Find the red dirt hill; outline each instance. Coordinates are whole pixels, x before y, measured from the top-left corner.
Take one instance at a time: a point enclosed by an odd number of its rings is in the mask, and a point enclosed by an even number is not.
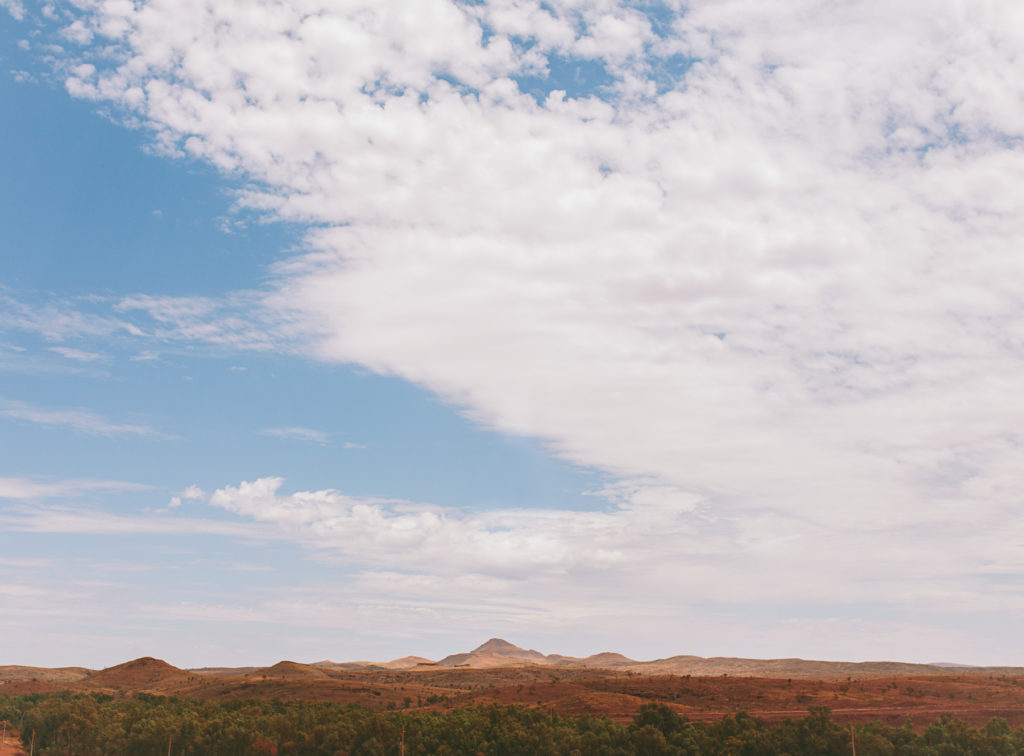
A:
[[[281,679],[319,679],[328,678],[329,674],[322,669],[315,666],[288,661],[280,661],[272,666],[256,670],[251,675],[271,677]]]
[[[189,673],[161,660],[150,657],[144,657],[92,673],[81,681],[83,685],[93,688],[101,688],[119,690],[159,690],[177,686],[187,682],[190,677]]]
[[[489,667],[524,664],[550,664],[550,660],[543,654],[537,651],[523,649],[502,639],[492,638],[470,652],[450,655],[439,661],[439,665],[447,667],[463,666],[480,667]]]

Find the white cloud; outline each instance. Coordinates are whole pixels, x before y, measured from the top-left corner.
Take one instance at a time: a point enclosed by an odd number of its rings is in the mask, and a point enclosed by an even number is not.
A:
[[[165,514],[145,515],[120,515],[96,509],[74,508],[52,506],[0,511],[0,525],[11,532],[50,534],[107,535],[204,535],[246,539],[253,543],[280,539],[271,529],[250,523],[173,516]]]
[[[135,341],[134,347],[186,342],[190,344],[201,343],[224,350],[289,351],[295,335],[295,325],[281,321],[278,313],[260,308],[265,294],[259,291],[240,291],[221,298],[136,295],[114,299],[99,296],[71,299],[56,297],[35,297],[31,302],[16,298],[8,293],[0,293],[0,332],[19,331],[39,334],[49,341],[63,342],[74,339]],[[104,358],[102,354],[61,344],[48,350],[73,360],[85,362]],[[150,361],[159,359],[160,351],[148,347],[129,359],[133,361]]]
[[[570,513],[526,510],[483,512],[460,515],[446,514],[431,507],[415,507],[412,503],[351,498],[332,490],[278,496],[281,478],[264,478],[217,490],[210,496],[210,504],[261,522],[269,522],[300,542],[355,557],[358,562],[413,567],[427,564],[444,575],[469,572],[501,575],[530,573],[540,568],[562,571],[581,567],[600,568],[629,563],[635,555],[619,537],[624,525],[619,517],[603,513]],[[685,525],[674,524],[679,512],[666,514],[644,512],[634,514],[629,524],[642,538],[646,527],[672,525],[677,533],[693,531]],[[650,551],[643,558],[655,558]]]
[[[122,481],[79,479],[52,481],[42,481],[26,478],[0,477],[0,498],[27,500],[76,497],[98,491],[135,491],[147,489],[146,485]]]
[[[63,37],[78,44],[83,45],[90,43],[94,37],[93,33],[85,24],[81,19],[75,21],[63,29],[61,33]],[[87,69],[86,71],[76,70],[75,74],[81,76],[86,76],[91,75],[92,71]]]
[[[23,421],[51,428],[66,427],[77,432],[103,436],[126,435],[134,435],[168,439],[173,437],[145,425],[114,423],[100,415],[85,409],[48,409],[40,408],[24,402],[0,398],[0,416]]]
[[[385,561],[393,542],[434,560],[462,553],[462,569],[584,569],[615,553],[673,598],[709,585],[782,602],[827,594],[865,602],[880,585],[894,603],[922,596],[963,605],[1005,602],[1005,592],[975,577],[977,569],[1012,572],[1023,562],[1016,542],[1024,413],[1024,311],[1019,240],[1024,237],[1024,102],[1018,76],[1024,41],[1020,4],[939,2],[697,0],[675,14],[665,38],[654,38],[651,23],[625,2],[488,4],[354,2],[342,8],[308,0],[291,4],[152,1],[143,5],[103,2],[82,20],[119,50],[67,79],[70,93],[118,104],[148,122],[165,153],[195,157],[253,181],[238,203],[282,218],[316,222],[306,254],[274,268],[276,289],[231,303],[138,296],[121,302],[119,312],[148,312],[160,334],[236,347],[284,350],[297,343],[323,360],[357,363],[425,385],[490,427],[543,439],[557,455],[640,483],[615,512],[562,517],[508,512],[446,519],[430,514],[389,515],[386,507],[321,492],[279,498],[267,482],[220,490],[212,502],[305,533],[346,531],[366,541],[364,559]],[[554,93],[538,105],[511,77],[545,70],[551,52],[599,61],[613,77],[604,100]],[[587,551],[636,517],[695,531],[661,531],[639,545]],[[694,551],[677,583],[644,555],[647,549]],[[692,521],[663,503],[704,501],[709,517]],[[659,73],[675,54],[693,63],[684,76],[668,82]],[[591,527],[584,549],[561,522]],[[480,19],[494,32],[484,45]]]
[[[188,501],[200,501],[206,499],[206,493],[194,484],[189,486],[179,494],[172,497],[167,505],[171,508],[175,508],[180,506],[183,500]]]
[[[25,10],[24,6],[20,0],[0,0],[0,8],[4,8],[16,20],[20,21],[24,19],[25,14]]]
[[[92,352],[68,347],[52,347],[48,350],[65,357],[65,358],[81,362],[91,362],[103,359],[104,355],[96,352]]]
[[[108,337],[123,333],[140,337],[142,333],[138,328],[122,319],[91,311],[88,307],[92,302],[56,299],[40,304],[32,304],[18,300],[6,294],[0,294],[0,331],[19,330],[37,333],[50,340],[60,341],[80,337]]]
[[[750,607],[786,601],[914,606],[924,611],[938,603],[949,613],[997,609],[1024,613],[1024,600],[999,589],[999,575],[1018,572],[1024,565],[1024,551],[1012,537],[993,546],[995,536],[1024,530],[1024,520],[1019,515],[1004,523],[978,528],[968,537],[958,525],[920,534],[909,528],[846,534],[773,512],[723,514],[679,490],[624,484],[607,493],[614,507],[604,511],[526,509],[450,511],[403,502],[349,497],[333,489],[280,494],[281,478],[265,478],[219,489],[210,496],[209,504],[273,527],[281,537],[303,544],[327,561],[340,561],[370,573],[383,570],[400,573],[409,587],[463,577],[480,581],[482,595],[492,595],[490,580],[503,580],[498,603],[531,603],[546,595],[554,623],[582,613],[593,594],[627,603],[722,602]],[[952,532],[959,535],[955,547],[945,543]]]
[[[294,440],[324,444],[328,443],[329,437],[327,433],[313,429],[301,427],[278,427],[276,428],[269,428],[258,431],[260,435],[270,436],[288,440]]]
[[[309,548],[322,564],[313,581],[242,601],[226,595],[211,603],[151,604],[141,610],[145,615],[192,621],[274,622],[311,628],[343,629],[359,638],[370,628],[409,645],[410,638],[445,637],[447,654],[455,636],[472,640],[490,634],[547,638],[552,650],[565,651],[565,642],[615,648],[642,658],[681,651],[779,656],[801,649],[804,654],[827,658],[898,658],[926,661],[971,647],[965,618],[997,611],[1004,617],[1024,618],[1024,607],[1011,582],[989,581],[983,573],[985,560],[1001,560],[1019,550],[1010,543],[981,559],[976,548],[993,534],[979,531],[945,553],[939,570],[928,556],[946,537],[938,532],[911,540],[899,531],[886,538],[862,537],[858,550],[835,534],[769,513],[726,519],[680,495],[633,501],[642,488],[625,485],[608,494],[618,503],[605,512],[522,510],[498,512],[444,510],[405,502],[359,499],[330,490],[282,493],[280,479],[267,478],[214,491],[210,504],[254,521],[252,525]],[[1007,662],[1009,648],[972,655],[971,661]],[[895,606],[913,613],[913,623],[886,616]],[[155,533],[172,524],[136,524]],[[1003,528],[1019,534],[1020,517]]]
[[[240,292],[222,300],[200,297],[180,297],[141,295],[123,298],[114,307],[116,312],[129,315],[146,314],[154,323],[146,330],[158,340],[203,342],[234,349],[265,350],[276,344],[268,324],[253,322],[253,316],[257,314],[254,307],[259,301],[258,294],[251,292]]]

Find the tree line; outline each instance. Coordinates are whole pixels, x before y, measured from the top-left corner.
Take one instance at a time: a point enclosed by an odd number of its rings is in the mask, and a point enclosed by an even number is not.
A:
[[[19,730],[26,751],[36,756],[179,756],[340,756],[401,756],[413,754],[511,756],[674,756],[705,754],[713,756],[839,755],[876,756],[996,756],[1024,753],[1024,728],[1011,729],[1005,720],[995,719],[980,728],[946,715],[918,734],[910,726],[892,727],[876,722],[843,727],[833,721],[828,707],[813,707],[807,717],[770,724],[743,712],[714,722],[692,722],[662,704],[644,704],[628,726],[602,717],[565,717],[522,706],[487,705],[444,713],[419,711],[373,711],[357,705],[294,701],[202,701],[138,694],[129,697],[62,693],[0,698],[0,718]]]

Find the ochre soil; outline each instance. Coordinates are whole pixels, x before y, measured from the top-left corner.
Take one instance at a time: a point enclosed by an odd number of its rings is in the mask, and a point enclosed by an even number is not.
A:
[[[453,703],[460,706],[488,702],[534,706],[569,715],[601,714],[625,722],[645,703],[662,703],[693,720],[714,720],[743,710],[769,721],[803,717],[812,706],[828,706],[834,719],[841,723],[878,720],[897,727],[909,720],[915,727],[923,727],[947,712],[978,725],[1000,716],[1015,727],[1024,726],[1024,677],[987,678],[947,676],[901,677],[846,681],[787,680],[740,677],[691,677],[667,675],[618,677],[571,682],[562,681],[499,687],[461,695]]]
[[[525,666],[502,668],[437,668],[421,670],[333,670],[288,663],[245,674],[222,675],[179,669],[150,657],[92,673],[75,681],[17,679],[0,684],[0,696],[64,690],[118,694],[145,692],[208,700],[257,699],[314,700],[361,704],[374,709],[417,709],[439,711],[491,703],[522,705],[569,716],[599,715],[626,722],[646,703],[661,703],[694,720],[713,720],[742,710],[770,721],[804,717],[810,707],[823,705],[832,709],[834,720],[843,723],[877,720],[897,726],[909,721],[918,729],[948,712],[977,726],[998,715],[1015,727],[1024,726],[1024,676],[959,674],[842,680],[777,679],[759,677],[647,675],[619,670]]]
[[[4,744],[0,742],[0,756],[24,756],[26,752],[21,748],[19,736],[17,731],[7,730]]]

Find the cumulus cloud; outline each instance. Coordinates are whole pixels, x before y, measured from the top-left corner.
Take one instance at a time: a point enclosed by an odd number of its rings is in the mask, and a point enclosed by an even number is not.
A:
[[[333,490],[278,495],[281,478],[265,478],[219,489],[210,496],[210,504],[256,520],[273,524],[308,545],[354,558],[356,563],[413,567],[427,565],[441,573],[531,574],[539,569],[563,571],[584,567],[599,568],[635,562],[640,553],[630,554],[630,546],[619,538],[624,525],[617,516],[598,512],[574,514],[541,510],[502,510],[459,514],[439,512],[433,507],[419,507],[409,502],[351,498]],[[634,514],[630,524],[639,539],[676,518],[646,511]],[[673,528],[676,534],[693,531],[682,524]],[[658,555],[647,551],[643,559],[655,559]]]
[[[723,533],[728,549],[698,559],[692,573],[727,586],[761,553],[766,585],[781,599],[826,588],[842,596],[862,595],[857,553],[870,552],[902,576],[886,588],[893,601],[912,594],[917,576],[936,578],[935,596],[969,596],[976,567],[1012,573],[1022,561],[999,524],[1018,521],[1024,339],[1019,241],[1024,235],[1024,101],[1018,75],[1024,32],[1019,3],[804,1],[668,3],[650,15],[627,3],[424,3],[354,2],[347,5],[152,1],[141,5],[99,1],[80,21],[103,42],[103,55],[68,63],[70,93],[114,104],[147,123],[164,153],[198,158],[249,181],[238,202],[280,218],[312,222],[307,252],[275,267],[273,289],[247,302],[278,334],[223,319],[208,302],[134,297],[118,309],[143,311],[178,335],[258,348],[297,344],[320,359],[359,364],[427,386],[488,427],[542,439],[555,454],[632,481],[628,507],[571,518],[507,512],[448,519],[428,514],[389,515],[385,505],[353,502],[329,491],[281,498],[271,480],[220,490],[210,500],[234,512],[309,531],[349,530],[367,542],[366,560],[402,546],[435,559],[454,552],[484,572],[490,562],[590,564],[560,523],[573,521],[600,543],[626,517],[666,517],[706,534],[691,541],[699,556],[708,535]],[[572,97],[554,80],[543,98],[520,90],[520,77],[544,78],[555,57],[598,64],[606,82],[592,92]],[[714,523],[686,519],[694,500],[715,514]],[[690,536],[669,529],[661,542],[686,551]]]
[[[180,506],[183,501],[203,501],[206,497],[206,493],[195,484],[189,486],[179,494],[172,497],[167,505],[171,508],[175,508]]]
[[[23,20],[25,16],[25,9],[23,4],[18,0],[0,0],[0,7],[4,8],[15,20]]]
[[[786,653],[786,648],[829,657],[897,656],[925,660],[923,649],[946,654],[969,647],[963,618],[989,612],[1024,617],[1020,596],[989,567],[1023,566],[1016,536],[999,539],[999,533],[1021,533],[1021,517],[1000,525],[979,527],[966,536],[960,527],[921,533],[898,529],[886,537],[844,534],[768,512],[726,515],[697,500],[679,507],[683,495],[634,482],[602,493],[613,505],[598,511],[528,509],[493,511],[439,509],[405,502],[350,497],[336,490],[284,492],[281,478],[265,478],[219,489],[210,496],[210,504],[267,527],[279,537],[305,546],[323,565],[323,581],[265,602],[265,608],[290,604],[289,619],[319,627],[353,628],[354,614],[414,626],[422,633],[506,631],[560,638],[570,628],[574,638],[591,635],[599,644],[650,642],[664,653],[679,653],[682,644],[691,649],[745,649],[744,653]],[[211,607],[210,619],[254,617],[252,608],[231,601]],[[308,606],[327,597],[341,609],[311,618]],[[897,606],[918,618],[913,625],[891,618],[885,607]],[[197,618],[205,605],[166,608],[171,614]],[[913,631],[925,646],[915,650],[899,638]],[[328,579],[333,567],[346,573],[342,583]],[[640,644],[635,654],[651,653]],[[942,548],[942,561],[932,558]]]

